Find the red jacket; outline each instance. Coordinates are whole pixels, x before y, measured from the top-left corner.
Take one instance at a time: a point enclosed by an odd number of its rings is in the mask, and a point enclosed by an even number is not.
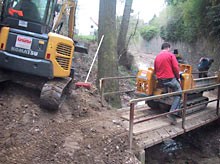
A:
[[[175,77],[179,79],[179,68],[177,60],[175,55],[169,52],[165,51],[161,51],[157,56],[154,63],[154,67],[155,73],[157,77],[157,79],[166,79],[173,78]]]

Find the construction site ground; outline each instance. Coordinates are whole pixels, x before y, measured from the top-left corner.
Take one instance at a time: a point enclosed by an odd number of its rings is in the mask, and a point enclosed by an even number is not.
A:
[[[0,93],[0,164],[64,164],[68,163],[81,164],[135,164],[139,162],[133,154],[129,152],[128,132],[121,121],[120,112],[113,109],[106,104],[106,107],[102,107],[99,92],[95,87],[89,90],[82,88],[76,88],[74,82],[86,80],[85,79],[97,47],[91,42],[88,55],[82,54],[78,54],[74,60],[75,74],[75,80],[70,87],[67,99],[60,110],[56,111],[49,111],[39,107],[40,99],[40,91],[17,84],[9,82],[1,84]],[[170,141],[157,145],[146,150],[146,162],[153,164],[175,163],[176,164],[210,164],[218,163],[220,158],[220,129],[217,123],[214,123],[182,136],[175,140]],[[153,61],[154,56],[136,52],[132,53],[144,60],[150,57]],[[97,66],[95,66],[90,76],[89,81],[95,84]],[[129,99],[130,95],[122,96],[124,102]],[[125,83],[123,88],[133,88]]]

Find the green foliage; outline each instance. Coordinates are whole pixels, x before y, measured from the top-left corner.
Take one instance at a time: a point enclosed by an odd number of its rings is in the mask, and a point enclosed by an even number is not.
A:
[[[211,6],[207,7],[207,13],[206,17],[208,21],[207,22],[207,26],[209,27],[209,31],[208,31],[211,36],[216,37],[219,41],[220,39],[220,4],[219,0],[217,4],[217,0],[214,2],[210,3],[210,5]]]
[[[150,26],[146,26],[140,29],[140,33],[143,38],[147,41],[151,41],[150,40],[158,35],[159,31],[158,27],[152,26],[148,25]]]
[[[74,38],[77,39],[84,41],[88,41],[97,40],[97,36],[89,35],[75,35]]]
[[[204,0],[203,1],[199,0],[189,0],[183,4],[183,10],[185,29],[185,34],[186,38],[185,39],[189,41],[193,41],[197,39],[198,35],[199,35],[204,31],[202,31],[204,20],[205,14],[204,16],[206,9],[206,1]]]
[[[187,0],[165,0],[165,2],[169,5],[174,5],[172,6],[178,5],[178,4],[186,1]]]
[[[175,42],[179,40],[184,40],[184,35],[185,29],[183,15],[181,11],[182,11],[182,9],[179,5],[178,7],[173,7],[171,8],[169,13],[170,17],[168,19],[166,24],[160,28],[160,34],[161,38],[167,41],[170,41]]]
[[[167,14],[166,23],[160,26],[160,36],[165,40],[174,42],[182,40],[184,41],[193,42],[201,35],[205,37],[211,36],[217,39],[220,39],[220,0],[165,0],[168,5],[167,10],[166,8]]]

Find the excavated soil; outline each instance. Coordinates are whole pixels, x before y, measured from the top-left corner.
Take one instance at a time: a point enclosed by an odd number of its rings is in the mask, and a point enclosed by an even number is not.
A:
[[[70,88],[71,92],[67,100],[60,111],[50,111],[44,110],[39,107],[39,91],[28,88],[12,83],[8,83],[4,90],[1,91],[0,98],[0,104],[1,108],[0,113],[0,163],[5,164],[19,163],[30,164],[30,163],[37,164],[55,163],[59,164],[64,163],[74,163],[85,164],[89,163],[93,164],[102,163],[137,163],[137,162],[133,155],[128,153],[128,133],[122,126],[119,120],[116,112],[102,107],[100,102],[100,98],[96,89],[93,88],[89,90],[82,88],[75,89],[74,85]]]
[[[78,88],[74,85],[76,81],[84,81],[95,52],[97,46],[93,44],[90,48],[89,55],[77,54],[74,60],[75,74],[75,81],[70,85],[68,96],[61,109],[57,111],[49,111],[39,107],[39,102],[40,91],[10,82],[1,84],[0,97],[0,164],[7,164],[64,164],[68,163],[81,164],[117,164],[126,163],[128,164],[139,163],[133,154],[129,153],[128,148],[128,133],[119,120],[117,111],[108,106],[103,108],[98,90],[94,87],[95,83],[95,73],[93,70],[88,81],[94,84],[90,90],[83,88]]]

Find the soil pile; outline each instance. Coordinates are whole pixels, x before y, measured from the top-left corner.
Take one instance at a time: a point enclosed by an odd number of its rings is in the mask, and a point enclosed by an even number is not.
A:
[[[5,84],[1,90],[0,95],[0,163],[9,164],[17,163],[28,164],[62,164],[66,163],[93,164],[111,163],[117,164],[126,163],[130,164],[139,163],[133,154],[128,153],[128,133],[119,120],[119,115],[117,111],[113,111],[110,107],[106,108],[101,106],[101,100],[97,89],[94,87],[89,90],[82,88],[76,88],[73,82],[70,88],[68,97],[59,111],[48,111],[39,107],[40,101],[40,91],[25,87],[21,85],[10,83]],[[89,68],[91,59],[95,53],[94,51],[96,46],[91,48],[88,56],[80,54],[78,58],[74,59],[76,73],[75,76],[76,81],[84,81]],[[89,81],[95,84],[95,72],[92,72]]]

